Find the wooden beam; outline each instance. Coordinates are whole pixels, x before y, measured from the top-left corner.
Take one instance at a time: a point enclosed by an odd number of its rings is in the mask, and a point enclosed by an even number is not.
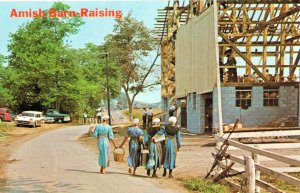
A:
[[[291,67],[290,77],[292,77],[293,76],[296,69],[296,66],[299,65],[300,57],[300,48],[297,55],[297,56],[295,60],[294,65],[295,66]]]
[[[250,65],[251,67],[258,75],[259,76],[266,82],[270,82],[256,67],[244,54],[242,54],[240,50],[222,33],[219,30],[219,34],[229,45],[230,43],[230,47],[237,52],[237,54],[241,56],[246,62],[246,63]]]
[[[268,183],[261,180],[256,179],[256,185],[264,189],[273,193],[285,193],[285,192]]]
[[[282,4],[280,3],[285,4],[290,4],[299,3],[299,0],[218,0],[219,3],[226,3],[243,4]]]
[[[282,180],[290,184],[292,184],[296,186],[296,187],[300,187],[300,179],[296,178],[292,176],[290,176],[286,174],[278,172],[261,165],[257,164],[255,164],[255,168],[260,171],[271,176],[271,177],[276,179],[277,178]]]
[[[274,22],[279,21],[283,19],[300,11],[300,6],[299,6],[297,7],[296,7],[283,14],[281,14],[277,17],[274,18],[263,24],[261,24],[254,28],[249,30],[243,34],[251,34],[256,31],[260,30],[273,23]],[[241,37],[235,37],[231,39],[231,41],[235,41]]]
[[[264,137],[269,137],[286,136],[300,136],[300,130],[298,129],[294,130],[287,130],[271,131],[267,131],[249,132],[236,132],[231,134],[230,137],[231,138],[241,138]],[[222,136],[226,138],[229,134],[230,133],[226,133]]]

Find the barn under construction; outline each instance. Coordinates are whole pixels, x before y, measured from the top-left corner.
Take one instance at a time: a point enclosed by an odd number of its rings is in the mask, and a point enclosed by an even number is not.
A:
[[[189,1],[187,5],[177,0],[170,2],[166,7],[158,10],[157,26],[157,33],[161,39],[162,91],[162,110],[167,111],[171,104],[176,104],[177,108],[178,123],[192,133],[202,133],[209,129],[215,129],[224,124],[234,123],[239,118],[244,127],[256,127],[267,123],[279,117],[299,117],[299,87],[300,73],[299,69],[300,53],[300,7],[299,0],[217,0],[217,6],[214,6],[213,1],[200,0],[196,1]]]

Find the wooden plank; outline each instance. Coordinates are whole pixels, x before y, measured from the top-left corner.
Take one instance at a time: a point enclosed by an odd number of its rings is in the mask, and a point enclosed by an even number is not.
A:
[[[271,176],[273,178],[281,179],[282,180],[290,184],[292,184],[300,188],[300,179],[293,177],[283,173],[278,172],[261,165],[257,164],[255,164],[255,168],[260,171]]]
[[[263,150],[253,147],[237,142],[236,141],[228,140],[228,144],[239,148],[243,150],[248,151],[252,153],[260,154],[260,155],[271,158],[278,161],[286,163],[291,165],[300,167],[300,161],[298,160],[292,159],[275,153],[265,150]],[[222,138],[219,140],[224,142],[225,140],[226,139]]]
[[[223,33],[219,31],[219,35],[228,43],[229,43],[231,48],[236,51],[239,56],[241,56],[241,58],[245,60],[247,64],[249,64],[251,67],[258,75],[259,76],[266,82],[270,82],[257,68],[241,51],[236,47],[234,43],[229,40]]]
[[[296,173],[300,172],[300,167],[271,167],[271,169],[281,173]]]
[[[299,149],[300,147],[300,143],[267,143],[263,144],[264,143],[260,144],[260,149],[292,149],[290,148]],[[230,150],[237,150],[240,149],[232,146],[231,146],[227,149]],[[249,146],[253,147],[256,145],[252,144],[248,144]]]
[[[256,182],[257,186],[258,186],[264,189],[273,193],[285,193],[285,192],[268,183],[260,180],[256,179]]]
[[[232,133],[230,137],[231,138],[243,138],[260,137],[268,137],[285,136],[300,136],[300,130],[282,130],[280,131],[266,131],[248,132],[240,132]],[[226,138],[230,134],[228,133],[226,133],[221,137]]]

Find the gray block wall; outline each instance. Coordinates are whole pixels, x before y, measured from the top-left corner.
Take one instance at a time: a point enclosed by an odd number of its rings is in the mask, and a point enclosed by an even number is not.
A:
[[[255,127],[273,120],[276,118],[291,116],[289,115],[297,116],[298,100],[298,89],[293,86],[280,86],[279,91],[279,106],[263,107],[263,87],[259,86],[253,86],[252,89],[252,96],[251,107],[245,110],[235,106],[236,97],[235,94],[235,87],[222,87],[222,103],[223,119],[223,123],[227,124],[234,123],[236,119],[240,119],[240,121],[243,125],[243,127]],[[217,96],[217,88],[215,88],[213,92],[213,128],[218,128],[218,119]]]
[[[198,133],[196,134],[204,133],[205,131],[205,124],[204,120],[205,116],[205,102],[204,97],[198,94],[188,94],[187,99],[187,131],[191,133]]]

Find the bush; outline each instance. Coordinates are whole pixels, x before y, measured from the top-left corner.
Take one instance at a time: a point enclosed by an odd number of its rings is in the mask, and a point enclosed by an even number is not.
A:
[[[184,181],[184,186],[188,189],[194,191],[198,191],[202,193],[230,193],[230,189],[225,186],[220,184],[215,184],[212,182],[208,180],[206,180],[199,178],[191,178],[193,179],[188,179]]]

